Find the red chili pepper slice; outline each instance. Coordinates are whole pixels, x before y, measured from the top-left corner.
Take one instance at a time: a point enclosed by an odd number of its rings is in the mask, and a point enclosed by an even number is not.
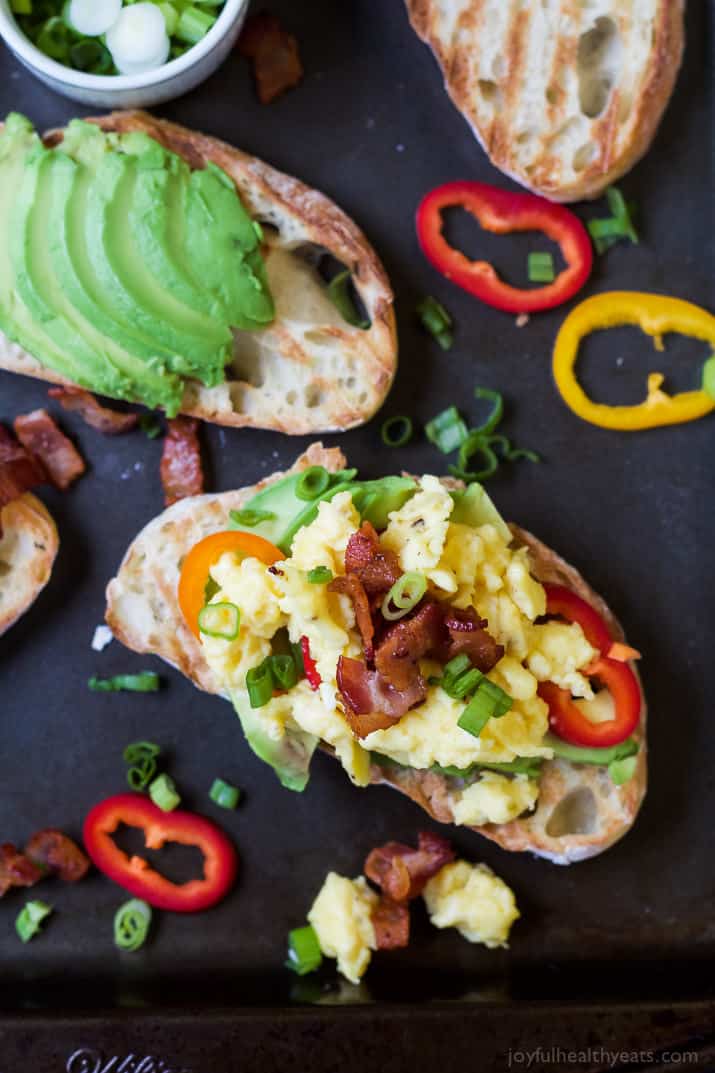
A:
[[[577,706],[570,693],[551,682],[541,683],[537,692],[549,706],[549,723],[553,732],[566,741],[576,745],[596,747],[604,747],[618,744],[628,738],[638,724],[641,710],[641,697],[639,685],[631,668],[625,662],[606,658],[614,643],[606,622],[589,603],[564,586],[546,584],[547,613],[579,624],[590,644],[599,650],[600,656],[587,670],[589,677],[597,678],[610,693],[614,703],[615,718],[601,722],[592,722]]]
[[[85,847],[95,866],[112,880],[135,896],[158,908],[176,912],[196,912],[209,908],[222,900],[234,884],[238,866],[237,852],[226,835],[215,824],[201,816],[185,811],[164,812],[144,796],[126,793],[111,797],[97,804],[86,817],[83,832]],[[111,837],[121,823],[144,830],[146,848],[159,849],[169,842],[198,847],[204,855],[204,877],[181,884],[175,884],[153,869],[142,856],[128,857]]]
[[[424,254],[441,273],[479,299],[496,308],[512,313],[531,313],[552,308],[565,302],[581,289],[590,275],[593,262],[593,247],[584,225],[569,209],[532,194],[511,192],[478,182],[458,181],[442,185],[426,195],[418,208],[416,221],[418,238]],[[484,261],[472,261],[448,243],[442,233],[442,211],[454,207],[462,207],[476,218],[482,228],[499,235],[527,231],[541,231],[559,245],[567,266],[550,284],[535,288],[515,288],[501,279],[492,265]]]
[[[322,679],[317,669],[316,664],[311,655],[309,640],[307,636],[302,636],[300,641],[304,667],[305,675],[312,690],[316,691],[321,684]]]

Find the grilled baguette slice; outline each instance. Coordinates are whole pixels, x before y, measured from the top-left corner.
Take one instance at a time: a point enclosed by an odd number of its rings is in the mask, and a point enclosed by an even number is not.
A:
[[[182,500],[151,521],[130,546],[115,578],[108,583],[106,619],[117,639],[136,652],[157,654],[190,678],[196,686],[213,694],[221,691],[204,659],[200,645],[184,621],[176,600],[180,562],[193,545],[202,538],[225,527],[228,510],[239,508],[261,488],[283,477],[277,472],[254,487]],[[558,760],[543,763],[540,795],[535,812],[503,825],[492,824],[474,829],[508,850],[531,852],[563,865],[597,855],[623,836],[633,824],[646,790],[645,702],[642,698],[642,720],[634,735],[640,743],[635,775],[625,786],[616,787],[605,769]],[[438,822],[453,823],[452,798],[461,788],[460,780],[430,771],[374,764],[371,768],[371,783],[386,783],[410,797]],[[529,548],[532,571],[539,580],[567,585],[596,608],[609,624],[615,638],[623,638],[622,630],[603,600],[593,592],[578,572],[524,529],[512,526],[515,542]],[[291,471],[319,464],[334,472],[347,466],[340,449],[325,449],[318,442],[298,458]]]
[[[137,110],[93,119],[104,131],[143,131],[199,169],[212,160],[232,178],[249,213],[264,224],[265,244],[262,251],[276,308],[276,320],[263,331],[236,333],[233,363],[226,370],[226,382],[210,389],[195,381],[188,382],[181,411],[216,424],[274,429],[292,435],[346,429],[366,422],[382,404],[396,373],[397,343],[392,290],[379,258],[358,227],[329,198],[228,144]],[[329,299],[325,285],[310,259],[325,251],[349,269],[372,326],[364,331],[345,322]],[[63,384],[62,378],[0,334],[0,368]],[[63,132],[54,130],[45,137],[46,144],[57,144]]]
[[[7,631],[29,608],[49,581],[59,546],[59,540],[55,523],[44,505],[32,493],[26,493],[1,509],[0,514],[2,533],[0,537],[0,635]]]
[[[557,202],[593,198],[632,167],[648,149],[672,91],[682,57],[684,37],[684,0],[580,0],[406,0],[410,20],[417,33],[432,49],[440,65],[450,98],[466,119],[495,166],[528,188]]]

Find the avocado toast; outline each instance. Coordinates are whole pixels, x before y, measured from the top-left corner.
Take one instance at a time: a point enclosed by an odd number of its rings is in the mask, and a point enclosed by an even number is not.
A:
[[[555,724],[540,694],[550,678],[587,697],[585,679],[598,655],[577,623],[546,620],[543,583],[569,595],[598,621],[609,645],[622,639],[618,623],[577,572],[523,529],[507,528],[479,484],[465,490],[433,478],[390,477],[371,482],[358,482],[339,451],[314,443],[287,474],[274,474],[255,487],[182,501],[149,524],[131,546],[116,577],[109,583],[107,621],[118,639],[136,651],[156,653],[186,674],[201,689],[233,698],[250,746],[275,769],[283,785],[302,790],[307,781],[310,756],[317,744],[338,758],[355,784],[386,783],[407,794],[437,820],[468,825],[508,849],[527,850],[564,864],[602,852],[630,828],[646,787],[645,705],[635,671],[622,664],[636,694],[632,720],[621,741],[610,748],[583,749],[546,732]],[[401,618],[388,595],[361,575],[372,602],[373,639],[350,578],[357,547],[372,539],[381,569],[403,585],[421,571],[426,584]],[[230,525],[238,546],[258,549],[237,560],[226,553],[211,570],[213,594],[196,623],[186,618],[186,564],[207,541],[222,541]],[[436,629],[440,637],[419,649],[428,658],[395,665],[402,630],[405,650],[415,641],[412,627]],[[260,697],[267,660],[279,659],[281,687]],[[465,689],[449,688],[448,669],[467,654],[476,662],[458,678]],[[486,692],[487,711],[467,733],[460,722]],[[287,640],[292,644],[304,678],[295,683]],[[381,700],[371,707],[360,698],[375,687]],[[288,635],[280,655],[269,655],[282,631]],[[235,616],[229,633],[220,616]],[[199,607],[203,602],[206,576],[201,575]],[[275,553],[259,561],[264,545]]]
[[[396,369],[396,334],[390,286],[377,255],[351,220],[327,198],[260,161],[221,142],[141,112],[121,112],[88,121],[76,121],[40,141],[26,120],[13,114],[0,134],[0,249],[0,328],[0,369],[70,384],[225,425],[270,428],[293,434],[350,427],[366,421],[383,402]],[[364,312],[346,320],[332,300],[317,265],[330,258],[347,270]]]

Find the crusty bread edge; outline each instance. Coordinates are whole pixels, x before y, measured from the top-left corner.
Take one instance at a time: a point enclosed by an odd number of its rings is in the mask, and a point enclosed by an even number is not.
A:
[[[32,532],[34,549],[31,559],[21,564],[11,564],[11,573],[16,569],[22,571],[23,576],[14,587],[16,600],[0,615],[0,637],[26,613],[49,582],[59,547],[59,536],[54,520],[45,506],[36,496],[28,492],[5,506],[0,512],[3,530],[21,527]]]

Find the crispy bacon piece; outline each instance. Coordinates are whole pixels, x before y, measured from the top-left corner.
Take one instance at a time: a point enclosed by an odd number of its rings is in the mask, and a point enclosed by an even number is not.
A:
[[[18,416],[14,422],[14,429],[18,439],[30,454],[39,459],[54,485],[61,490],[65,490],[85,472],[86,468],[85,462],[73,444],[61,430],[45,409],[38,409],[27,414]]]
[[[32,836],[25,848],[25,854],[35,864],[45,870],[57,875],[62,881],[74,883],[82,879],[90,868],[90,860],[76,843],[60,831],[55,829],[44,829]]]
[[[423,700],[426,694],[426,686],[419,674],[406,690],[398,691],[377,672],[368,668],[364,662],[340,656],[337,667],[337,684],[344,705],[346,718],[354,733],[361,739],[376,730],[387,729],[399,720],[413,706]]]
[[[364,588],[358,577],[354,574],[347,574],[335,578],[328,584],[328,591],[347,595],[351,598],[355,612],[357,625],[361,635],[366,659],[371,661],[374,656],[373,640],[375,631],[368,597]]]
[[[160,467],[161,478],[165,495],[165,505],[169,506],[183,498],[200,494],[204,491],[204,480],[198,436],[198,422],[195,418],[178,417],[169,420]]]
[[[29,887],[38,882],[44,876],[41,868],[16,848],[12,843],[0,844],[0,898],[12,887]]]
[[[352,534],[348,542],[345,555],[345,568],[347,574],[357,576],[369,597],[381,596],[388,592],[402,574],[396,554],[390,550],[382,548],[379,543],[378,535],[371,523],[363,522],[360,530]]]
[[[496,642],[486,629],[487,621],[480,618],[472,608],[462,610],[450,607],[445,617],[445,624],[449,638],[441,653],[444,663],[461,653],[466,653],[473,664],[485,674],[492,669],[504,654],[504,647]]]
[[[431,832],[421,831],[419,835],[417,849],[394,840],[372,850],[365,861],[364,870],[366,877],[382,889],[383,895],[397,902],[410,900],[421,894],[428,880],[438,873],[442,867],[453,860],[455,856],[453,848],[445,838]]]
[[[377,950],[388,950],[406,947],[409,943],[410,923],[409,907],[404,903],[399,903],[386,896],[382,896],[373,911],[371,918],[375,934]]]
[[[285,30],[277,17],[266,12],[262,12],[247,19],[237,44],[240,53],[253,61],[254,73],[259,100],[264,104],[269,104],[280,95],[300,82],[304,73],[296,38]]]
[[[397,690],[407,690],[420,676],[417,660],[438,647],[443,639],[444,629],[444,608],[435,601],[425,600],[414,612],[390,626],[377,647],[375,657],[375,665],[380,674]]]
[[[42,464],[29,453],[8,431],[4,426],[0,425],[0,509],[37,485],[47,482],[47,475]]]
[[[106,435],[115,435],[127,432],[135,428],[139,419],[137,414],[116,411],[104,406],[89,392],[82,388],[66,386],[50,388],[48,394],[51,398],[56,399],[65,410],[78,413],[88,425]]]

